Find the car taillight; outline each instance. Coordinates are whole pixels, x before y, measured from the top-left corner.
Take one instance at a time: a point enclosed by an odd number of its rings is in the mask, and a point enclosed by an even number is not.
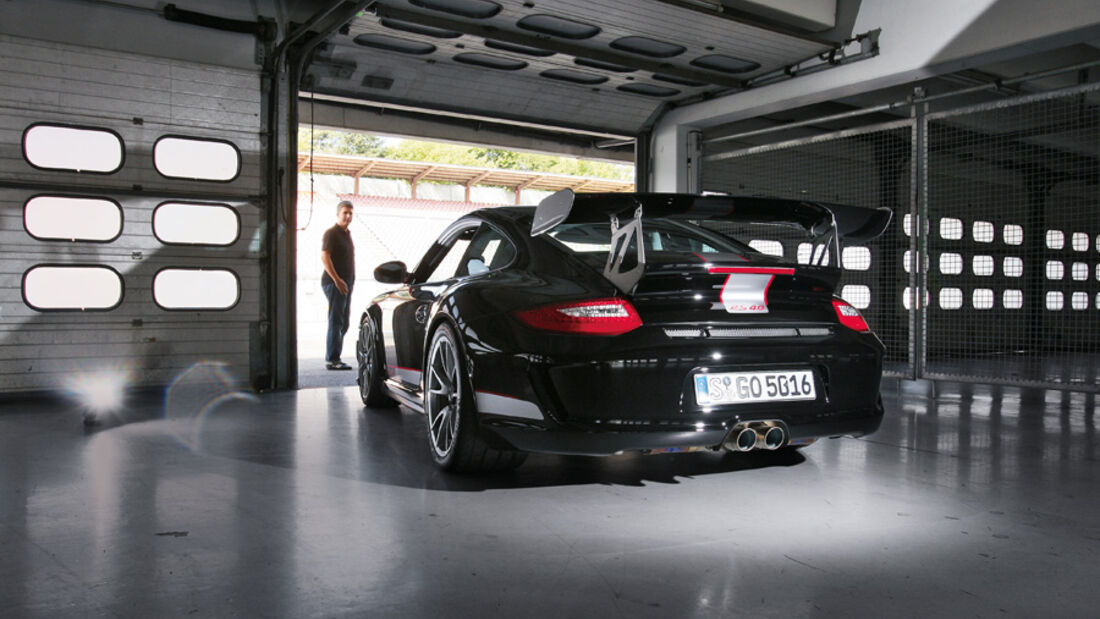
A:
[[[538,329],[568,333],[600,335],[620,335],[642,326],[642,320],[630,302],[624,299],[610,298],[584,301],[549,305],[515,312],[515,316],[526,325]]]
[[[843,300],[835,299],[832,302],[833,306],[841,324],[847,327],[860,332],[869,332],[870,328],[858,310]]]

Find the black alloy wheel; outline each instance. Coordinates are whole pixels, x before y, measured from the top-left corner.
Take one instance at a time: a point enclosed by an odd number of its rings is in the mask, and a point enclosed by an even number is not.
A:
[[[442,323],[433,334],[427,359],[424,389],[424,409],[427,419],[427,436],[432,457],[439,467],[447,471],[473,473],[508,470],[518,467],[526,458],[526,453],[489,447],[478,435],[473,391],[467,378],[465,358],[451,327]]]
[[[356,355],[358,363],[357,381],[361,398],[364,404],[369,407],[391,407],[396,406],[397,402],[384,393],[382,382],[382,360],[379,342],[379,334],[372,318],[365,314],[361,322],[359,336],[356,347]]]

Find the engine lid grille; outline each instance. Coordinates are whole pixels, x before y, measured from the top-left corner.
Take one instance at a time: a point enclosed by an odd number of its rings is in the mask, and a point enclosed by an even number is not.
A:
[[[665,327],[664,331],[667,336],[673,338],[722,338],[726,339],[739,338],[782,338],[805,337],[824,337],[832,334],[832,329],[828,327]]]

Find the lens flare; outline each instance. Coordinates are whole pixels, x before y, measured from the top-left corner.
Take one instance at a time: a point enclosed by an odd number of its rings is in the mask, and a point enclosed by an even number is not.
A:
[[[176,378],[166,390],[164,416],[171,424],[171,432],[179,442],[196,452],[201,450],[202,429],[208,416],[218,406],[230,400],[254,401],[256,397],[238,388],[241,382],[232,376],[224,362],[204,361],[191,366]]]
[[[93,417],[117,412],[123,408],[126,388],[130,381],[130,372],[120,368],[112,368],[102,370],[79,373],[66,380],[64,387],[67,396],[77,402],[83,409],[85,414]]]

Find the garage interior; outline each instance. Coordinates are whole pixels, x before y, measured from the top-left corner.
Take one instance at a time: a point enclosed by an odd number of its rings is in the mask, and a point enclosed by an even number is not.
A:
[[[1070,0],[1058,12],[1031,0],[900,2],[896,0],[534,0],[270,0],[165,3],[153,0],[8,0],[0,5],[0,480],[2,493],[0,615],[16,617],[159,616],[899,616],[1092,616],[1100,600],[1095,401],[1100,370],[1100,220],[1095,215],[1100,178],[1100,4]],[[878,241],[843,256],[841,296],[860,309],[887,346],[883,427],[872,436],[821,441],[797,453],[626,455],[603,458],[534,455],[514,473],[475,479],[438,472],[426,450],[423,417],[406,409],[365,409],[353,385],[298,390],[296,299],[298,124],[634,163],[638,191],[767,195],[893,209],[895,221]],[[209,166],[174,171],[168,156],[173,146],[207,153]],[[798,260],[798,244],[775,237],[768,250]],[[202,229],[179,224],[172,214],[206,218]],[[60,153],[37,150],[44,134],[61,144]]]

